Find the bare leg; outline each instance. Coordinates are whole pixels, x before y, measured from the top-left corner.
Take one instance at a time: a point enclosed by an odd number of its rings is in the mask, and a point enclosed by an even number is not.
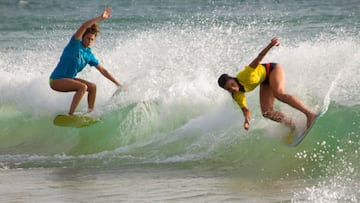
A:
[[[283,102],[300,111],[306,115],[307,119],[307,128],[311,127],[310,126],[314,121],[316,117],[316,114],[315,114],[309,109],[298,99],[294,96],[286,93],[285,90],[285,77],[283,69],[281,65],[277,64],[270,75],[270,86],[275,97],[277,99]]]
[[[69,115],[73,115],[77,106],[78,106],[83,96],[87,90],[87,85],[79,81],[73,79],[67,78],[62,78],[64,79],[59,79],[53,80],[50,86],[51,86],[51,88],[57,91],[64,92],[69,92],[74,91],[76,92],[74,96],[70,107],[69,114]]]
[[[274,101],[274,96],[270,86],[268,85],[261,85],[260,88],[260,101],[261,109],[263,116],[272,120],[278,122],[282,123],[287,126],[292,130],[296,129],[291,119],[286,117],[283,113],[276,111],[273,109]]]
[[[74,79],[76,80],[86,84],[87,85],[88,97],[87,99],[88,103],[88,110],[89,112],[93,111],[95,103],[96,97],[96,84],[93,83],[79,78]]]

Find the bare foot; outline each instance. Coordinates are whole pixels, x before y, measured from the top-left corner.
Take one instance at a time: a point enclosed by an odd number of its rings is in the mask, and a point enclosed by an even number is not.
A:
[[[309,129],[311,125],[312,125],[315,120],[317,115],[313,113],[311,113],[307,115],[307,129]]]

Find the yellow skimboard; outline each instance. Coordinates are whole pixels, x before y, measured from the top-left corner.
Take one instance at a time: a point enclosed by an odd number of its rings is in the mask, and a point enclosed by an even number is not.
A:
[[[89,126],[94,124],[98,122],[101,119],[90,117],[91,116],[72,115],[57,115],[54,119],[53,124],[58,126],[69,127],[79,128]]]

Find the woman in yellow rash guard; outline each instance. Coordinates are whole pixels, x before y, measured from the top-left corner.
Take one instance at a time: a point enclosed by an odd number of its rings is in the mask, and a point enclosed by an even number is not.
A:
[[[219,86],[223,88],[232,94],[233,99],[237,102],[243,113],[245,118],[244,127],[247,131],[249,129],[250,121],[250,112],[247,107],[245,93],[251,91],[260,85],[260,102],[262,114],[265,117],[284,124],[293,130],[295,127],[291,119],[286,117],[283,113],[274,110],[273,106],[275,98],[304,113],[307,118],[307,128],[309,128],[317,116],[296,97],[285,92],[285,81],[284,70],[280,64],[274,63],[260,64],[260,63],[264,57],[273,46],[279,46],[280,42],[277,38],[273,38],[271,41],[250,64],[240,71],[236,77],[232,77],[227,74],[223,74],[219,77],[218,82]]]

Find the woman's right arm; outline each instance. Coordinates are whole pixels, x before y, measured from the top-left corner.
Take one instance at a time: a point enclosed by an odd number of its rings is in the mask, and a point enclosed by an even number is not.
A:
[[[100,21],[106,19],[110,18],[112,16],[110,16],[112,12],[112,8],[110,7],[106,7],[101,15],[92,19],[89,20],[82,24],[78,30],[77,30],[75,34],[75,38],[76,40],[80,40],[85,32],[87,28],[91,27],[91,25],[95,24]]]
[[[276,37],[271,40],[271,41],[259,54],[249,65],[250,67],[255,68],[257,67],[265,56],[273,46],[279,46],[280,44],[279,40]]]

